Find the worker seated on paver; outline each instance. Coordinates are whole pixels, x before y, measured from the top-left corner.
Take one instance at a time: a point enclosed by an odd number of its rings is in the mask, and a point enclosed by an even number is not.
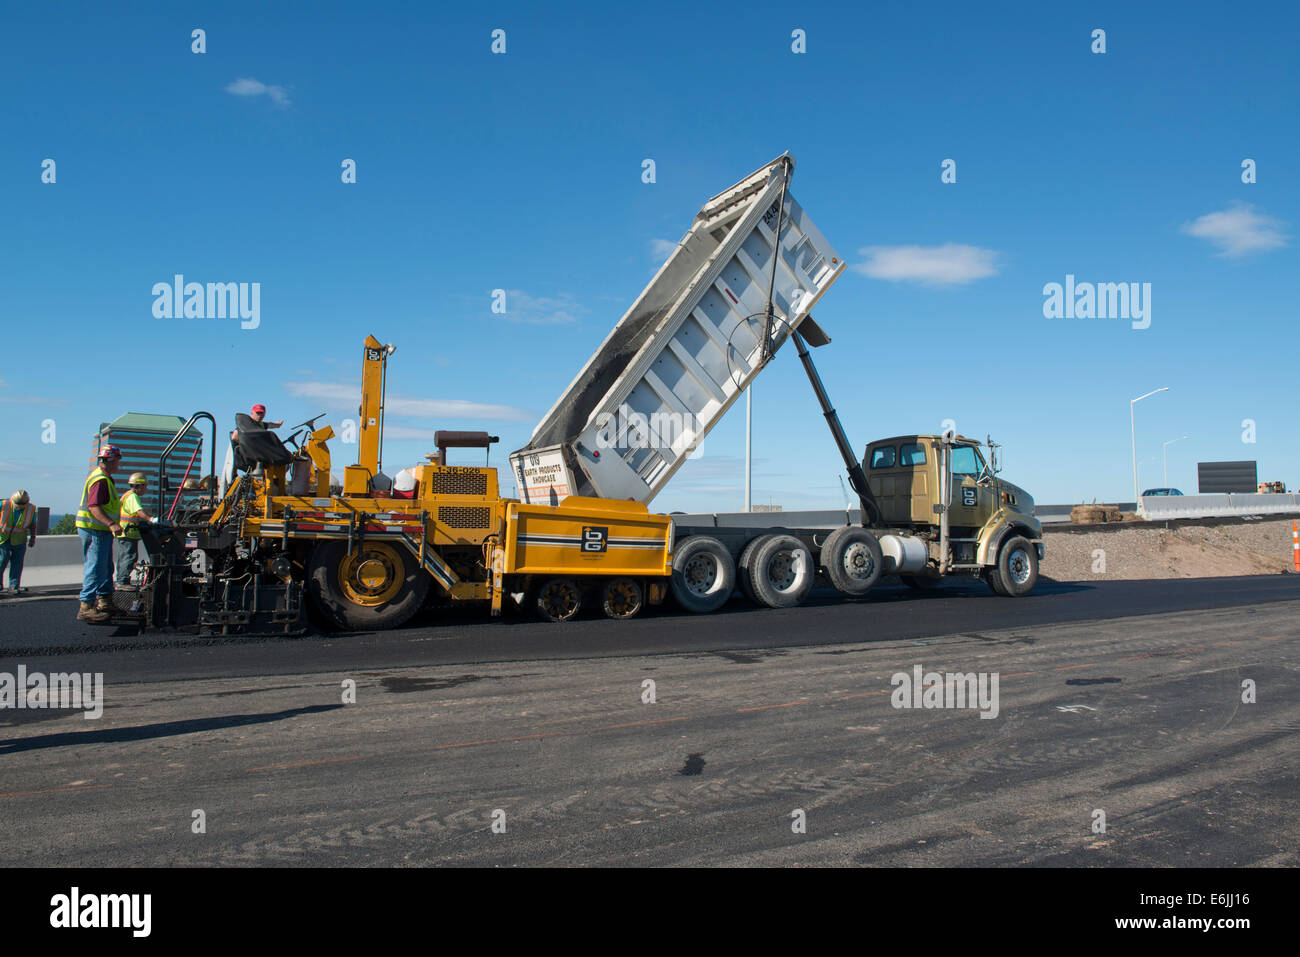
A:
[[[235,413],[236,429],[230,433],[230,442],[219,485],[219,497],[223,498],[238,471],[252,471],[258,463],[275,464],[289,461],[292,456],[269,430],[283,426],[283,421],[266,421],[266,407],[260,403],[253,406],[249,414]],[[278,454],[265,438],[258,438],[269,434],[282,452],[289,454],[289,458],[279,459]]]
[[[241,413],[236,415],[236,436],[235,469],[248,471],[258,464],[271,465],[288,464],[294,457],[293,452],[286,447],[277,435],[259,424],[251,417]]]

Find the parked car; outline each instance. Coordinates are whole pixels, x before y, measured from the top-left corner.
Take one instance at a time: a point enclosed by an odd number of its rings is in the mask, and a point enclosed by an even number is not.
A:
[[[1181,496],[1184,494],[1176,488],[1155,488],[1143,491],[1142,496]]]

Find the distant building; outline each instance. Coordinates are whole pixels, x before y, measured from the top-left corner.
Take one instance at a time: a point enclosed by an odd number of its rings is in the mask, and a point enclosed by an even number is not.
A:
[[[778,505],[754,505],[750,508],[752,512],[782,512],[782,506]]]
[[[1226,462],[1201,462],[1197,464],[1198,474],[1198,491],[1203,494],[1212,493],[1257,493],[1257,461],[1228,461]]]
[[[120,495],[126,491],[126,481],[133,472],[143,472],[148,478],[148,488],[143,504],[151,513],[156,507],[159,488],[159,459],[163,451],[185,422],[180,416],[137,413],[127,413],[108,423],[103,423],[93,437],[88,470],[95,467],[100,450],[106,445],[117,445],[124,456],[113,476]],[[202,479],[208,464],[202,453],[202,434],[193,425],[167,458],[168,491],[165,500],[165,508],[169,509],[181,485],[193,456],[193,463],[189,473],[189,478]],[[196,493],[184,493],[183,501]]]

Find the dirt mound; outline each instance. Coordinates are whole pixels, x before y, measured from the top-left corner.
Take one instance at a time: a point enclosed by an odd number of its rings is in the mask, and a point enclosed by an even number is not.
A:
[[[1293,566],[1291,530],[1293,518],[1251,522],[1235,522],[1218,525],[1191,525],[1169,528],[1154,524],[1139,524],[1106,531],[1045,527],[1046,558],[1040,570],[1043,575],[1061,581],[1108,579],[1126,580],[1233,576],[1290,572]]]

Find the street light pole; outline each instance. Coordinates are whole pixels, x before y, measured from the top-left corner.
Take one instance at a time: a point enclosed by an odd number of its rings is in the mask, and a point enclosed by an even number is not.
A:
[[[1133,485],[1135,503],[1140,506],[1140,497],[1138,493],[1138,478],[1136,454],[1135,425],[1135,413],[1134,409],[1136,402],[1163,391],[1168,391],[1170,387],[1163,387],[1130,400],[1132,453]]]
[[[1168,489],[1167,472],[1167,448],[1169,444],[1173,444],[1179,441],[1189,438],[1188,434],[1176,439],[1167,441],[1163,443],[1162,455],[1163,459],[1163,478],[1164,486]]]

